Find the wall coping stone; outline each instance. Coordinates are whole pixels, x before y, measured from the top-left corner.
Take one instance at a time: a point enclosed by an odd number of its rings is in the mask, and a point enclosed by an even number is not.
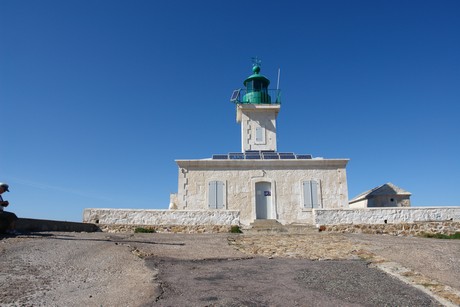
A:
[[[337,209],[339,208],[324,208],[314,209],[312,210],[321,211],[335,211],[340,210],[347,211],[368,210],[393,210],[397,209],[406,210],[414,210],[435,209],[460,209],[460,206],[433,206],[431,207],[378,207],[358,208],[343,208]]]
[[[283,169],[292,167],[307,168],[317,168],[324,169],[345,168],[349,160],[350,159],[318,159],[284,160],[224,160],[203,159],[199,160],[175,160],[178,166],[185,169],[190,168],[212,169],[219,167],[226,169],[257,169],[264,167],[271,169]]]

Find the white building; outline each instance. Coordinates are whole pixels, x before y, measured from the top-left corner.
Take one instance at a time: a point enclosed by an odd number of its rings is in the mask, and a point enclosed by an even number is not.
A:
[[[242,147],[241,152],[222,155],[215,155],[211,158],[198,160],[176,160],[179,170],[178,193],[171,196],[171,207],[181,210],[238,210],[240,214],[240,223],[247,225],[257,219],[275,219],[284,224],[297,223],[312,223],[312,208],[348,208],[348,196],[346,170],[348,159],[331,159],[313,158],[309,155],[297,155],[293,153],[277,151],[276,121],[281,105],[279,90],[268,90],[270,81],[260,73],[260,66],[256,63],[253,68],[253,74],[244,81],[245,88],[234,92],[231,100],[236,103],[237,122],[241,124],[241,135]]]

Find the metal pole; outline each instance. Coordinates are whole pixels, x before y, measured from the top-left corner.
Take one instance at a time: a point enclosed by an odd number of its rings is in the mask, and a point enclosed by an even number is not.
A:
[[[280,67],[278,70],[277,86],[277,90],[279,90],[280,75]]]

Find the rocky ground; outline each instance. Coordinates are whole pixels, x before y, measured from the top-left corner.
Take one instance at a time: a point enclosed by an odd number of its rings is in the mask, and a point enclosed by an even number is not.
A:
[[[421,306],[460,305],[460,295],[456,289],[460,289],[460,241],[454,241],[407,237],[394,237],[378,235],[349,235],[326,233],[280,234],[125,234],[91,233],[58,233],[54,232],[4,237],[0,237],[0,305],[5,306],[345,306]]]

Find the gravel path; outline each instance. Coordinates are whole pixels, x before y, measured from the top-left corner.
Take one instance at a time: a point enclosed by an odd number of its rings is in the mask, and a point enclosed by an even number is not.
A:
[[[459,248],[458,241],[444,241],[415,238],[400,238],[377,235],[347,235],[318,233],[305,235],[267,235],[200,234],[195,235],[177,234],[119,234],[97,233],[43,233],[34,235],[0,238],[0,306],[350,306],[439,306],[438,302],[419,290],[387,274],[362,260],[361,252],[375,260],[377,255],[401,262],[408,267],[421,269],[432,278],[440,277],[446,284],[457,287]],[[428,264],[440,260],[441,264]]]

